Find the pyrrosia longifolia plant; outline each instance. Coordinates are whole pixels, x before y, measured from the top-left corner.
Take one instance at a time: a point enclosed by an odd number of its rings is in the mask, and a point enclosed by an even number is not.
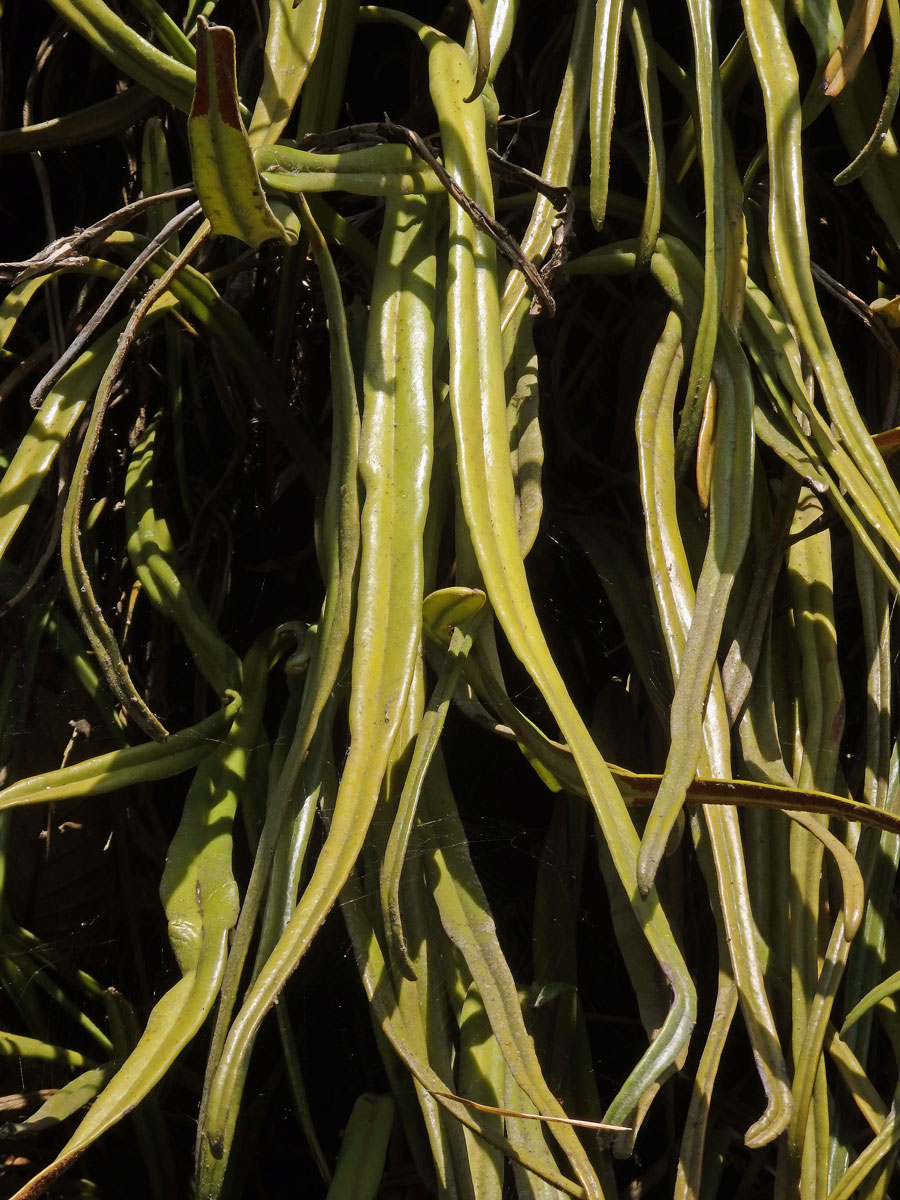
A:
[[[900,786],[891,619],[900,589],[900,498],[891,460],[900,440],[900,149],[892,128],[900,87],[900,0],[475,1],[403,12],[350,1],[9,1],[2,10],[4,228],[0,470],[0,948],[3,1195],[387,1198],[429,1193],[452,1200],[645,1197],[887,1198],[900,1149],[900,929],[892,900],[900,850]]]

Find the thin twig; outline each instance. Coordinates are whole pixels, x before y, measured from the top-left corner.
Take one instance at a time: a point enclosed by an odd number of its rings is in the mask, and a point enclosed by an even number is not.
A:
[[[175,232],[201,212],[200,202],[194,202],[166,224],[164,228],[150,241],[125,270],[89,320],[60,357],[38,383],[31,394],[30,402],[32,409],[38,409],[51,389],[88,344],[114,305],[142,269],[166,243]]]
[[[524,274],[540,302],[541,310],[551,316],[555,315],[556,305],[552,295],[540,273],[507,229],[464,192],[458,183],[439,161],[425,141],[418,134],[406,127],[394,123],[385,115],[383,127],[388,136],[405,141],[415,153],[427,163],[450,195],[468,215],[477,228],[491,237],[503,255]]]
[[[513,183],[520,184],[546,197],[561,214],[571,202],[572,194],[569,188],[552,184],[541,176],[522,166],[513,163],[489,147],[487,152],[491,171],[499,177]]]
[[[557,211],[558,217],[553,229],[551,250],[540,269],[540,275],[549,290],[557,273],[565,264],[569,256],[569,245],[574,219],[574,196],[571,188],[554,185],[538,174],[526,168],[510,162],[488,147],[488,159],[491,170],[498,176],[514,183],[520,183],[546,198]],[[539,300],[536,296],[532,304],[532,315],[538,315],[540,310]]]
[[[195,195],[195,188],[191,185],[174,189],[135,201],[107,215],[89,227],[57,239],[47,245],[37,254],[24,261],[0,263],[0,280],[18,283],[26,279],[60,267],[83,264],[88,256],[79,252],[96,239],[102,240],[111,232],[124,226],[151,207],[165,201]]]
[[[188,244],[152,285],[133,311],[121,335],[101,381],[68,492],[63,524],[65,535],[62,551],[63,567],[70,598],[108,684],[119,702],[134,722],[154,740],[164,740],[169,734],[136,691],[113,633],[102,614],[82,552],[80,532],[81,514],[88,474],[118,374],[145,318],[159,297],[163,295],[209,234],[209,224],[206,220],[195,233]],[[145,263],[200,206],[193,206],[169,222],[140,254]]]
[[[867,303],[815,263],[811,262],[813,276],[822,287],[852,311],[866,326],[870,328],[889,359],[891,372],[888,401],[886,405],[884,423],[887,428],[896,418],[897,407],[900,400],[900,352],[891,334],[879,314]]]
[[[315,132],[304,135],[296,144],[299,149],[323,153],[336,153],[384,143],[385,137],[381,122],[369,122],[349,125],[325,132]]]
[[[432,1091],[431,1095],[437,1098],[455,1101],[481,1112],[546,1123],[562,1124],[574,1127],[589,1129],[598,1132],[631,1132],[631,1127],[604,1123],[591,1120],[554,1116],[536,1113],[530,1113],[487,1105],[450,1092]]]

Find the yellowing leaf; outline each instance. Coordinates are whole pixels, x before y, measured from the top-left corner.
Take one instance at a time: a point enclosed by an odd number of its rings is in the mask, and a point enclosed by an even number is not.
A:
[[[870,307],[890,328],[900,328],[900,297],[888,298],[879,298],[871,302]]]
[[[882,8],[883,0],[856,0],[846,25],[843,38],[825,68],[823,79],[825,95],[834,98],[851,82],[873,35]]]
[[[209,27],[203,19],[198,22],[196,84],[188,125],[193,171],[199,199],[214,235],[229,234],[255,247],[272,238],[295,241],[271,210],[265,198],[246,132],[240,115],[235,62],[235,42],[233,32],[227,27]]]

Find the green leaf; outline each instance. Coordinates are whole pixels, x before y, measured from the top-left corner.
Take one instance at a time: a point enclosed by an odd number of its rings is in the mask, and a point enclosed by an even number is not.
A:
[[[232,235],[255,248],[271,238],[296,241],[275,216],[266,201],[254,162],[248,137],[241,118],[237,88],[234,34],[228,27],[210,27],[202,18],[198,23],[196,85],[188,125],[193,171],[199,199],[214,235]]]
[[[486,599],[485,593],[478,589],[465,587],[448,587],[431,593],[425,599],[423,605],[423,623],[426,634],[444,648],[448,649],[454,628],[473,618],[482,608]]]
[[[126,130],[151,110],[155,101],[152,93],[142,86],[132,86],[109,98],[67,114],[23,127],[0,131],[0,151],[9,153],[34,151],[44,149],[59,149],[98,142]]]
[[[355,1103],[345,1132],[334,1178],[328,1192],[328,1200],[369,1200],[377,1195],[383,1172],[394,1117],[395,1101],[391,1095],[376,1095],[367,1093],[359,1097]]]
[[[63,20],[83,37],[97,51],[112,62],[118,69],[178,109],[187,111],[194,74],[189,66],[176,60],[144,39],[102,0],[50,0],[52,6]]]

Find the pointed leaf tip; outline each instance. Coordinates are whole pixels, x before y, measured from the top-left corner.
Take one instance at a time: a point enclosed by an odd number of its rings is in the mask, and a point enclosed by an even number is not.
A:
[[[235,41],[233,31],[225,26],[210,26],[201,18],[198,22],[196,84],[188,125],[193,171],[199,199],[214,235],[232,235],[255,248],[269,239],[295,241],[272,211],[266,200],[246,130],[241,119],[236,74]]]

